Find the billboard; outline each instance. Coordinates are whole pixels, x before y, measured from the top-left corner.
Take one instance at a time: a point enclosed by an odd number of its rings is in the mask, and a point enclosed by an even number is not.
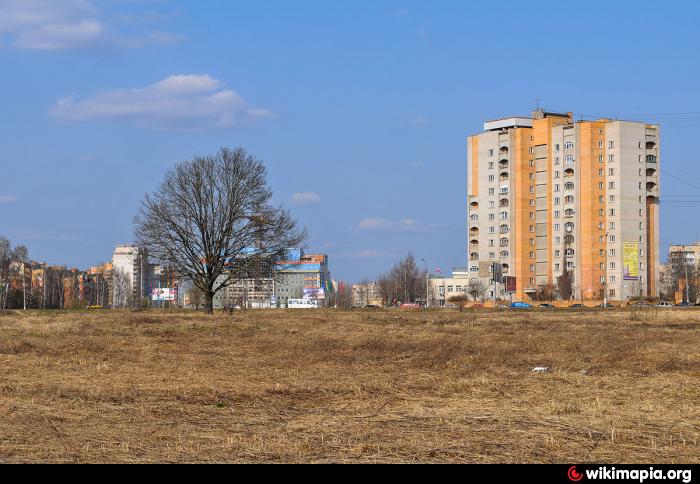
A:
[[[516,293],[516,278],[514,277],[505,277],[504,279],[504,283],[506,287],[506,293]]]
[[[623,252],[624,256],[624,280],[631,281],[637,281],[639,278],[639,243],[636,241],[624,242]]]
[[[175,289],[169,288],[154,288],[151,295],[153,301],[175,301],[177,298],[177,294]]]
[[[325,299],[325,293],[324,289],[317,287],[304,287],[303,291],[303,295],[304,299]]]

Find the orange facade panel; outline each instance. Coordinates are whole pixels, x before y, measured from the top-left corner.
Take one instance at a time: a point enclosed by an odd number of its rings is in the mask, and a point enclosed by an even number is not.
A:
[[[581,278],[580,285],[581,295],[584,300],[600,299],[602,286],[600,280],[605,274],[605,270],[601,270],[600,265],[606,259],[600,254],[607,250],[607,246],[605,242],[606,210],[605,164],[600,161],[605,159],[604,142],[605,123],[601,122],[587,122],[578,124],[579,130],[579,152],[580,186],[578,192],[579,196],[580,226],[577,232],[580,239],[578,259],[581,267]]]
[[[514,171],[514,179],[512,185],[513,192],[511,198],[514,204],[514,210],[512,215],[515,221],[512,245],[515,255],[516,299],[523,301],[529,301],[530,297],[526,293],[526,288],[534,286],[533,282],[536,272],[530,269],[536,266],[536,260],[530,258],[530,252],[535,251],[535,247],[530,247],[529,239],[535,237],[534,228],[537,223],[534,219],[535,209],[530,203],[535,201],[534,184],[535,170],[532,138],[533,134],[532,128],[516,128],[514,132],[514,156],[512,160]]]

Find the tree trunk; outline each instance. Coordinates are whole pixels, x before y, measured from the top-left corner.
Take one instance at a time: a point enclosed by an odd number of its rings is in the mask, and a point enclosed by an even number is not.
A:
[[[205,298],[205,303],[204,307],[206,314],[211,315],[215,314],[214,313],[213,306],[214,292],[210,291],[206,293]]]

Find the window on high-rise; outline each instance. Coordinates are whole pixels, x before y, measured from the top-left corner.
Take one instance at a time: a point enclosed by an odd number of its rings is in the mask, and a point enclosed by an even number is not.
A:
[[[609,140],[608,147],[610,149],[614,149],[615,147],[615,141],[611,140],[610,142]]]

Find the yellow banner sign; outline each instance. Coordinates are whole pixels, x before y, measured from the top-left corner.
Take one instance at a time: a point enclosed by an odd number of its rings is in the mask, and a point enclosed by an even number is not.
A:
[[[624,280],[639,280],[639,244],[636,242],[624,242]]]

